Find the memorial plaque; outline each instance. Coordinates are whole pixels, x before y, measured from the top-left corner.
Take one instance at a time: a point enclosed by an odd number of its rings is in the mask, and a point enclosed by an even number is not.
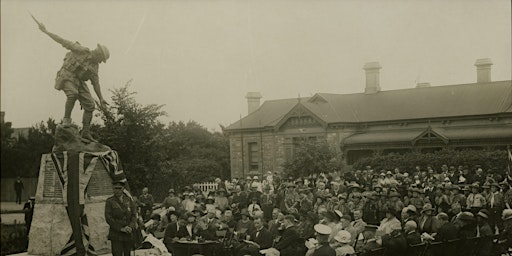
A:
[[[46,163],[44,171],[44,179],[43,194],[43,198],[61,198],[63,197],[62,192],[62,186],[59,179],[57,172],[57,170],[53,162],[50,157],[45,157],[46,159],[45,163]]]

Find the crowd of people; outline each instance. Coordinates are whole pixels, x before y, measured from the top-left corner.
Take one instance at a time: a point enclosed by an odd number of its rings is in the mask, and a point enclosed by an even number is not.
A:
[[[472,170],[464,166],[457,167],[444,165],[438,170],[428,167],[424,169],[417,167],[413,171],[392,170],[374,170],[369,166],[364,170],[334,174],[322,174],[296,178],[284,178],[269,172],[264,177],[254,176],[226,181],[217,180],[217,189],[206,194],[197,187],[186,187],[178,192],[171,189],[161,205],[163,214],[153,213],[155,202],[146,187],[137,199],[141,220],[145,225],[146,232],[160,235],[170,252],[175,252],[177,240],[218,240],[229,241],[230,252],[235,255],[270,255],[278,251],[281,256],[310,255],[358,255],[384,247],[386,255],[404,255],[411,246],[427,243],[445,242],[457,239],[468,239],[476,237],[494,237],[477,248],[479,255],[489,255],[512,248],[512,193],[510,177],[476,167]],[[449,250],[441,253],[453,255]]]

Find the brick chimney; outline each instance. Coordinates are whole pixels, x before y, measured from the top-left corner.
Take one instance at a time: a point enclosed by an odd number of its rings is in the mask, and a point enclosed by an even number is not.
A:
[[[476,66],[477,70],[477,83],[482,83],[491,82],[491,67],[493,64],[490,58],[483,58],[481,59],[477,59],[474,65]]]
[[[379,77],[380,69],[382,68],[379,63],[380,62],[369,62],[364,65],[363,69],[365,70],[366,76],[366,82],[365,93],[367,94],[376,93],[380,91],[380,84]]]
[[[259,108],[260,104],[260,100],[262,97],[261,93],[257,92],[248,92],[246,96],[247,101],[248,105],[248,114],[250,114]]]

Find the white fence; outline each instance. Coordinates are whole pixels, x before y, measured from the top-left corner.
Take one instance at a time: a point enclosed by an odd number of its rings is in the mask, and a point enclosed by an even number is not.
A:
[[[198,183],[194,184],[194,187],[196,187],[200,189],[203,193],[203,194],[207,195],[210,191],[216,191],[218,187],[218,184],[214,182],[206,182],[202,183]]]

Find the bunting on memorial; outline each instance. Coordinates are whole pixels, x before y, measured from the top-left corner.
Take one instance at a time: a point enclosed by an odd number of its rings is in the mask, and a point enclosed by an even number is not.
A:
[[[117,152],[111,150],[106,152],[97,152],[77,153],[65,151],[51,154],[51,158],[56,168],[62,190],[63,199],[70,222],[72,230],[71,236],[66,244],[61,251],[61,255],[96,255],[94,247],[90,245],[90,234],[88,224],[87,216],[84,211],[85,200],[87,193],[87,187],[93,172],[99,161],[103,165],[113,181],[122,181],[126,182],[126,177],[119,159]]]

